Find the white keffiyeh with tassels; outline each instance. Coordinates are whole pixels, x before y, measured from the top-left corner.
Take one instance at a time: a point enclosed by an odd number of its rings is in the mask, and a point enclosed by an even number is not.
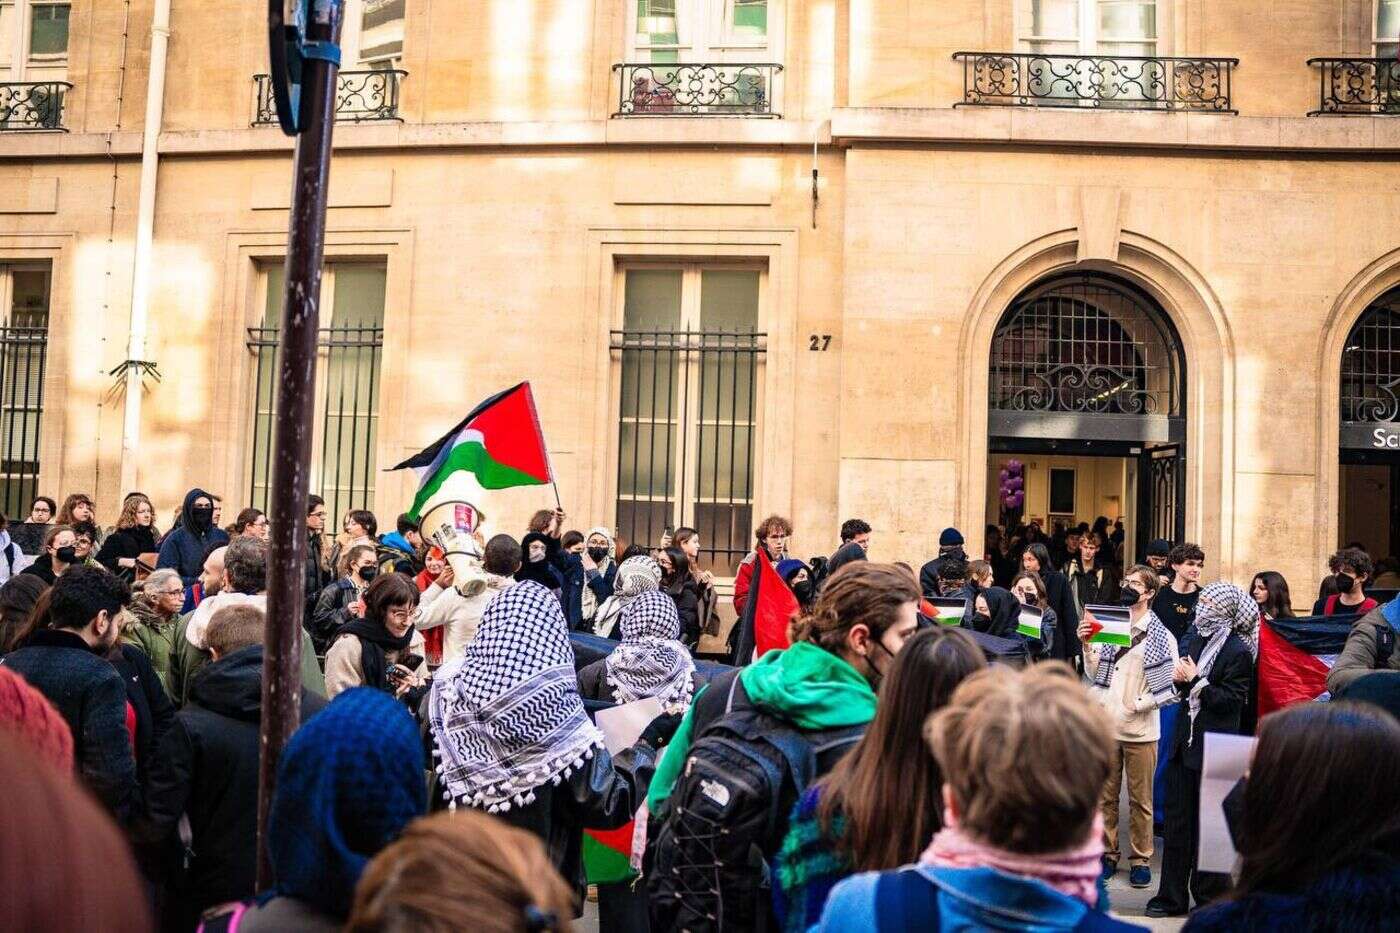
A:
[[[690,654],[679,640],[680,624],[675,602],[668,594],[650,589],[636,596],[621,612],[622,643],[605,659],[606,679],[620,704],[624,704],[648,697],[658,697],[666,713],[682,714],[689,707],[695,666]]]
[[[604,746],[603,735],[587,716],[578,692],[573,653],[558,598],[537,583],[523,581],[497,595],[486,607],[477,633],[462,659],[439,672],[432,688],[429,713],[445,800],[494,813],[533,803],[536,789],[549,782],[557,786]]]
[[[626,606],[641,593],[658,590],[663,575],[658,563],[652,557],[639,555],[623,561],[619,566],[614,582],[614,593],[596,611],[593,632],[601,637],[610,637]]]
[[[1194,627],[1206,643],[1197,661],[1197,680],[1188,696],[1188,712],[1193,728],[1188,734],[1188,745],[1194,737],[1194,724],[1201,706],[1200,694],[1208,684],[1216,659],[1231,634],[1241,637],[1254,659],[1258,657],[1260,614],[1259,607],[1247,590],[1233,584],[1218,582],[1206,586],[1198,597]]]

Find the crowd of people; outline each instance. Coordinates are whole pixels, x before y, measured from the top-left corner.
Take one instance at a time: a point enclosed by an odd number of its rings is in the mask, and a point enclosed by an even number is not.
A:
[[[1311,615],[1350,620],[1350,636],[1328,679],[1332,702],[1299,704],[1256,720],[1253,702],[1261,625],[1295,616],[1287,580],[1264,570],[1245,587],[1211,578],[1199,545],[1157,540],[1134,556],[1119,525],[987,527],[982,554],[951,527],[923,566],[869,561],[872,525],[848,519],[831,554],[803,561],[790,553],[794,526],[780,515],[759,522],[750,553],[727,568],[694,528],[674,528],[653,543],[620,542],[609,527],[569,530],[562,510],[540,510],[521,533],[478,537],[478,556],[444,555],[405,513],[383,534],[373,512],[349,510],[332,536],[325,501],[313,495],[308,508],[299,728],[281,755],[264,843],[272,881],[258,885],[259,731],[267,602],[268,516],[250,507],[222,527],[220,496],[191,488],[163,535],[148,496],[128,494],[107,530],[90,495],[35,499],[28,518],[0,530],[0,773],[14,805],[0,840],[0,927],[41,930],[567,931],[595,895],[602,931],[934,929],[1135,930],[1110,911],[1107,883],[1125,863],[1131,887],[1157,887],[1148,916],[1187,916],[1187,930],[1381,930],[1392,924],[1400,885],[1400,819],[1387,794],[1400,779],[1400,601],[1377,584],[1373,561],[1356,545],[1335,553]],[[1204,736],[1256,733],[1254,760],[1223,810],[1239,858],[1233,875],[1199,870]],[[782,647],[757,651],[754,630],[772,603],[771,577],[790,609]],[[617,707],[651,710],[621,744],[598,720]],[[1109,616],[1124,618],[1124,632],[1102,638]],[[1160,837],[1161,877],[1151,873]]]

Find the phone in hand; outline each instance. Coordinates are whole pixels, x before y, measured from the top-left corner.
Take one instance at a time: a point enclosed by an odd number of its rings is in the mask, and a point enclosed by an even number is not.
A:
[[[408,654],[401,659],[399,663],[410,670],[416,671],[423,663],[425,659],[424,656],[417,654]]]

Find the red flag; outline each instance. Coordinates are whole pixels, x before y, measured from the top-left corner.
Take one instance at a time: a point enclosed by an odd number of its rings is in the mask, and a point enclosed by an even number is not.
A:
[[[755,658],[772,649],[783,649],[789,646],[788,628],[791,621],[800,611],[797,599],[769,561],[761,554],[757,557],[752,590],[745,615],[752,614],[752,630],[754,634]]]
[[[1310,701],[1323,697],[1327,692],[1327,676],[1331,669],[1330,657],[1311,653],[1294,644],[1275,629],[1277,622],[1261,625],[1258,664],[1258,691],[1257,710],[1260,718],[1278,709],[1297,703]]]

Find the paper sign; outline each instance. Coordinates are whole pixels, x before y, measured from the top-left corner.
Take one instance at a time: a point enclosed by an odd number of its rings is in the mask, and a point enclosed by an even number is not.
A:
[[[596,724],[604,734],[605,746],[610,754],[616,755],[621,751],[635,745],[646,726],[663,713],[660,698],[650,697],[630,703],[597,711],[595,715]]]
[[[1225,798],[1248,769],[1256,741],[1255,737],[1223,733],[1208,732],[1203,735],[1203,766],[1200,796],[1198,869],[1202,871],[1229,873],[1234,870],[1237,855],[1227,827],[1222,804]]]

